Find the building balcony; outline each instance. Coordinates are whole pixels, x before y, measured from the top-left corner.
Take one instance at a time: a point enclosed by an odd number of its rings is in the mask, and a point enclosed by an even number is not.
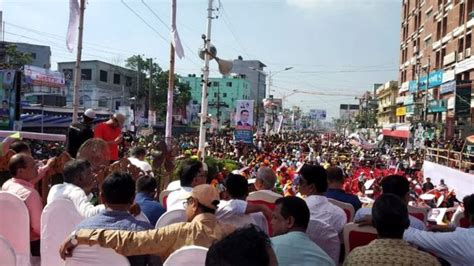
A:
[[[435,50],[441,47],[441,40],[437,40],[439,41],[434,42],[432,46],[432,49]]]
[[[474,12],[471,12],[469,16],[470,16],[470,20],[467,22],[466,27],[468,28],[472,28],[470,27],[474,26],[474,18],[470,15]]]

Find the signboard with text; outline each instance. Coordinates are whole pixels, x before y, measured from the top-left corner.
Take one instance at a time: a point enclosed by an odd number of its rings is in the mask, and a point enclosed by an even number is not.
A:
[[[253,141],[253,123],[254,119],[253,115],[254,105],[254,100],[236,100],[236,111],[234,116],[235,126],[235,130],[234,135],[235,141],[239,142],[241,141],[250,145]]]

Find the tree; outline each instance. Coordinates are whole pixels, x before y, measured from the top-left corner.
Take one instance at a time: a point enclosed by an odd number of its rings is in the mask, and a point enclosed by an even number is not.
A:
[[[27,53],[23,53],[17,50],[17,48],[15,44],[8,44],[5,51],[6,55],[7,58],[5,67],[11,69],[21,69],[24,65],[28,65],[32,63],[33,59],[31,54]]]
[[[152,96],[151,94],[152,99],[151,103],[153,109],[157,111],[157,117],[164,119],[166,116],[167,96],[169,71],[163,71],[161,67],[157,63],[153,63],[153,73],[151,78]],[[148,91],[150,87],[150,77],[149,73],[150,67],[150,61],[139,55],[134,55],[126,60],[126,67],[127,67],[138,72],[140,77],[139,83],[140,85],[138,89],[130,92],[132,97],[134,96],[140,99],[148,96]],[[185,108],[185,107],[191,99],[190,86],[187,84],[180,82],[178,76],[175,74],[175,81],[174,100],[173,105],[175,109]]]

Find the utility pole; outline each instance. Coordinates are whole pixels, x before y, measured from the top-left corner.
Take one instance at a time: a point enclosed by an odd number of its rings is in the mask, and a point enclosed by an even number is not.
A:
[[[174,73],[175,69],[175,48],[171,41],[170,48],[170,65],[168,82],[167,101],[166,125],[165,130],[165,140],[169,150],[170,148],[171,150],[172,138],[173,103],[174,91],[174,81],[175,77]],[[176,0],[172,0],[172,5],[171,28],[174,29],[176,28]]]
[[[73,106],[72,123],[77,123],[78,119],[79,96],[79,92],[82,74],[81,76],[81,68],[80,68],[82,52],[83,29],[84,22],[85,0],[80,0],[80,9],[79,24],[78,33],[77,54],[75,68],[74,83]]]
[[[217,105],[216,107],[217,111],[216,115],[217,119],[217,125],[216,132],[219,133],[220,119],[220,82],[217,84],[219,84],[217,90]]]
[[[148,96],[149,94],[148,100],[149,108],[149,113],[148,117],[149,123],[149,127],[152,128],[152,127],[155,123],[155,121],[151,121],[152,119],[156,119],[157,118],[153,115],[152,114],[154,110],[154,108],[152,108],[153,98],[154,93],[152,85],[153,66],[153,62],[152,58],[149,58],[149,69],[150,73],[149,82],[149,91]]]
[[[210,52],[211,40],[211,32],[213,7],[213,0],[208,0],[208,4],[207,27],[207,31],[205,36],[203,36],[205,44],[204,47],[205,51],[204,56],[205,62],[203,70],[203,78],[202,91],[201,108],[200,127],[199,138],[199,156],[201,161],[204,161],[205,155],[206,128],[205,127],[208,116],[208,94],[209,72],[209,62],[211,58]]]

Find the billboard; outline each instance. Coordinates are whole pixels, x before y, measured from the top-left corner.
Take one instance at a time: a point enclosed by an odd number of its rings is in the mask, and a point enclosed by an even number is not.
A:
[[[310,116],[311,120],[325,120],[326,118],[326,110],[318,109],[311,109],[310,112]]]
[[[237,142],[252,143],[253,141],[253,130],[254,112],[253,114],[254,106],[254,100],[236,100],[236,111],[234,117],[235,132],[234,137]]]
[[[65,88],[65,82],[64,73],[55,71],[52,71],[48,69],[33,66],[25,65],[24,67],[25,83],[31,85],[40,86],[44,86],[54,88]]]

